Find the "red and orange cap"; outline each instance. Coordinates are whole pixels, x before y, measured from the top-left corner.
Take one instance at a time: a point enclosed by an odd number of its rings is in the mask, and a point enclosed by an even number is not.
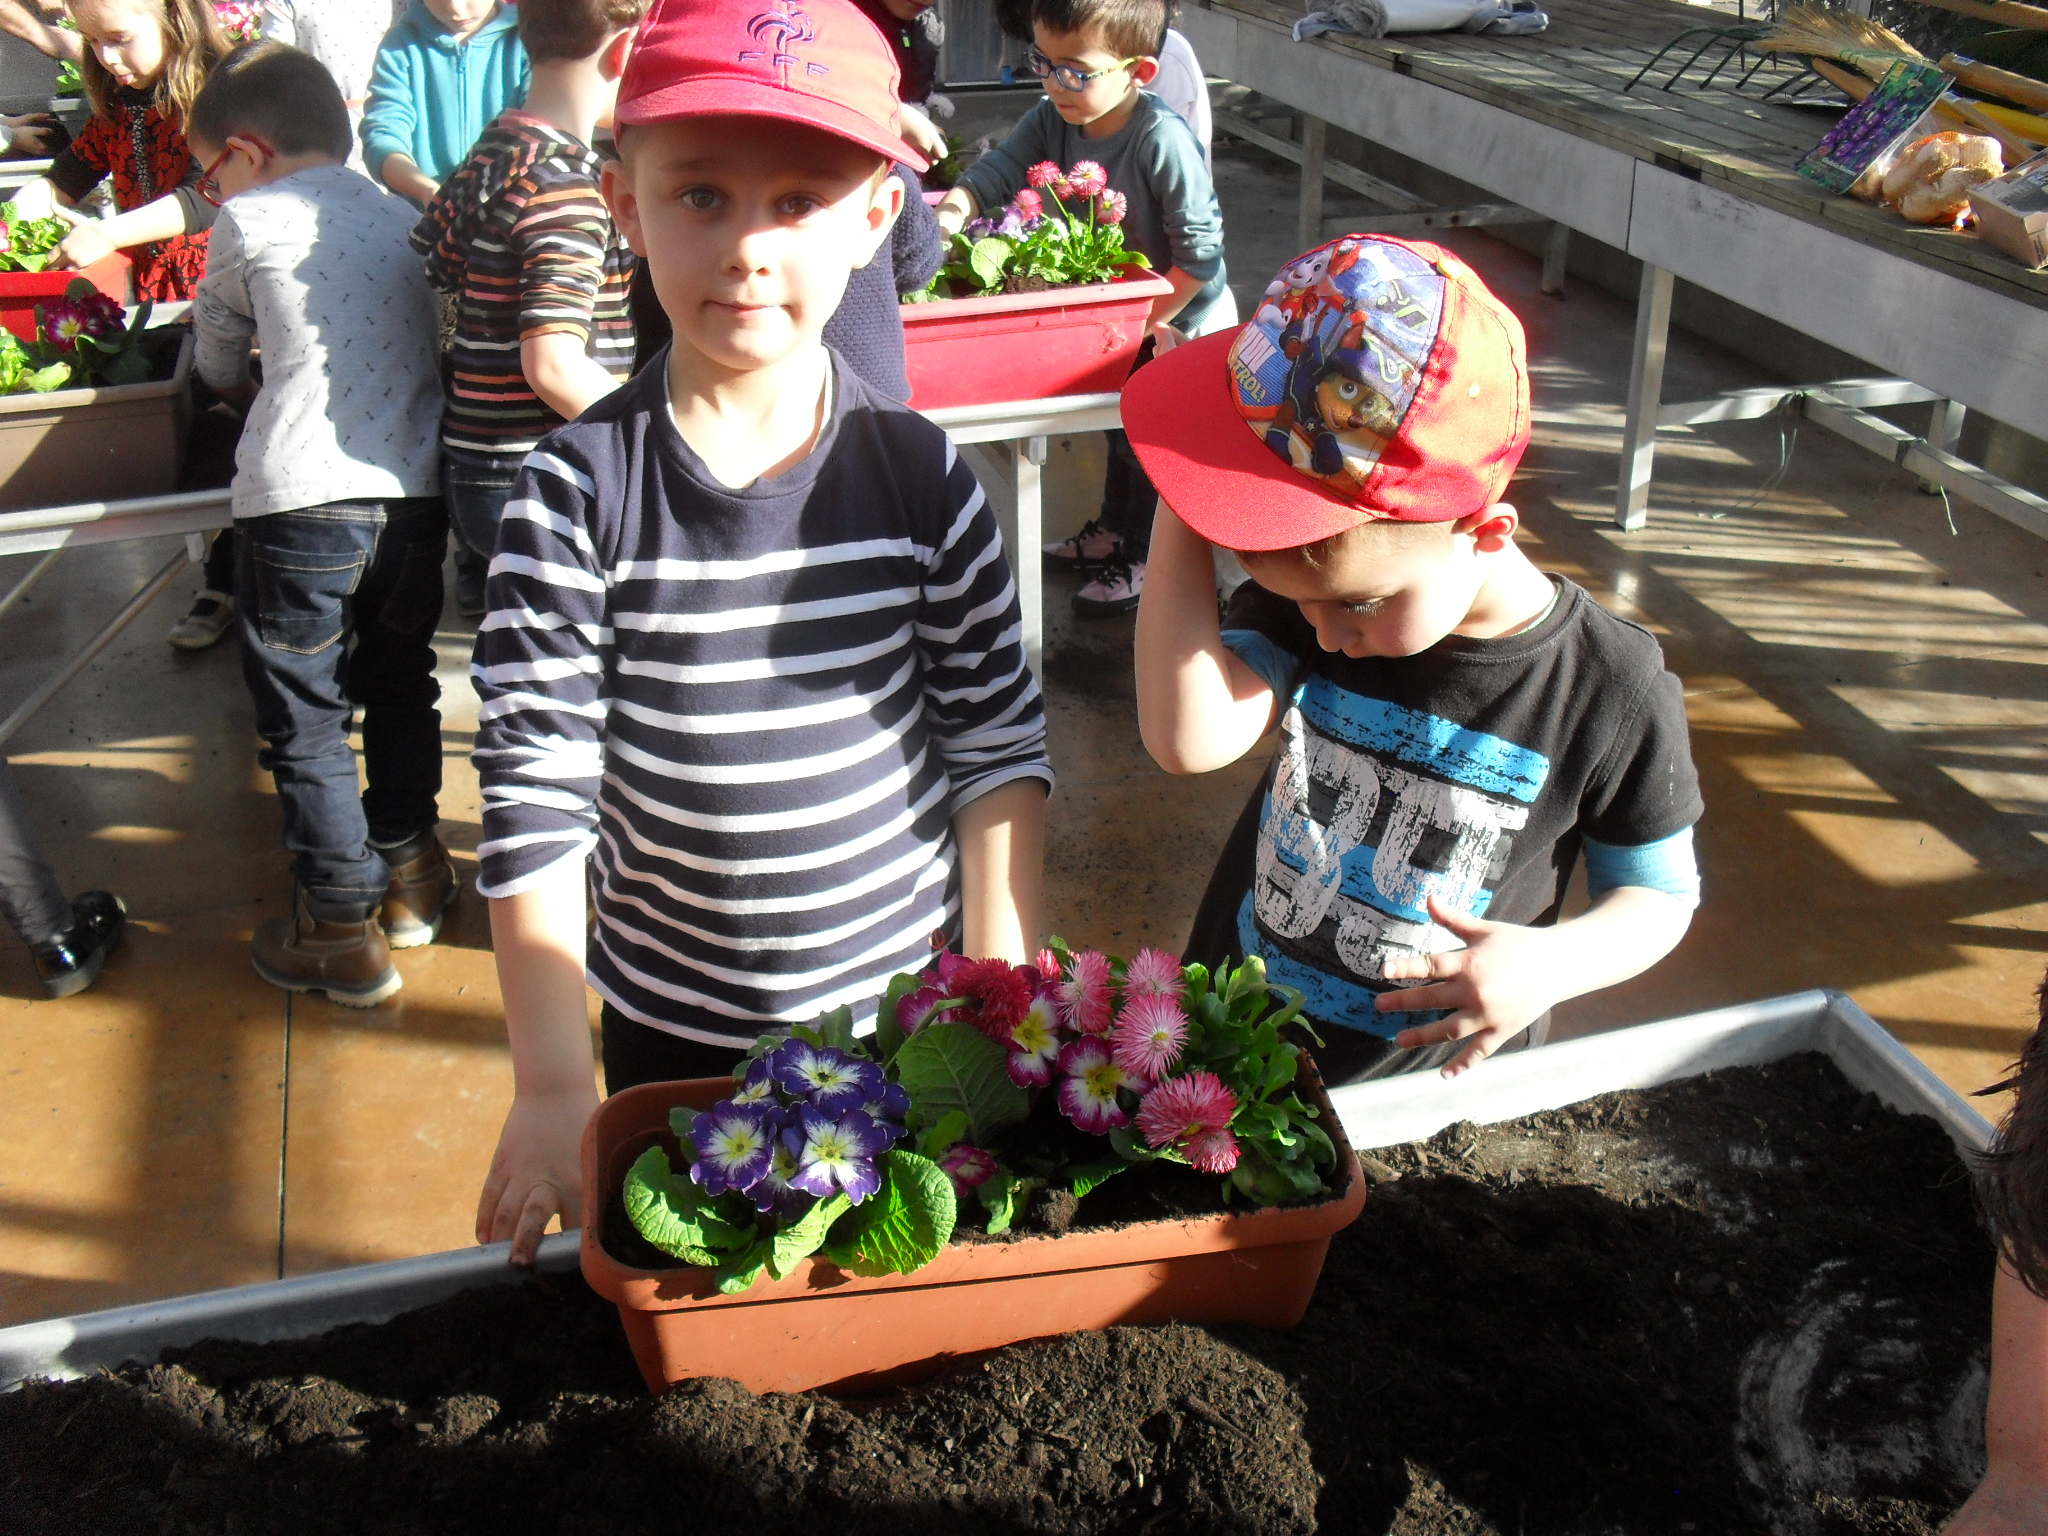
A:
[[[618,93],[615,123],[632,126],[704,116],[756,116],[799,123],[845,138],[922,172],[928,160],[900,137],[897,92],[899,72],[881,31],[848,0],[656,0],[639,33]]]
[[[1371,520],[1454,521],[1499,500],[1530,439],[1530,399],[1523,327],[1459,259],[1433,245],[1363,234],[1336,239],[1291,261],[1269,287],[1248,325],[1182,345],[1133,375],[1122,396],[1123,423],[1147,475],[1175,513],[1206,538],[1229,549],[1260,551],[1300,547]]]

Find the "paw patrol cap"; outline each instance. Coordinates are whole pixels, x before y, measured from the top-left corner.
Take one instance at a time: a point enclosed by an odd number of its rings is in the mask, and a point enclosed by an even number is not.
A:
[[[1500,499],[1530,439],[1530,402],[1523,327],[1462,261],[1434,245],[1361,234],[1336,239],[1291,261],[1268,287],[1249,324],[1179,346],[1132,376],[1122,395],[1122,421],[1146,473],[1174,512],[1211,542],[1239,551],[1298,548],[1370,520],[1426,522],[1457,520]]]
[[[624,126],[707,116],[746,116],[776,118],[812,127],[855,142],[922,172],[929,161],[899,136],[898,69],[880,30],[849,0],[656,0],[640,31],[619,89],[614,121]]]

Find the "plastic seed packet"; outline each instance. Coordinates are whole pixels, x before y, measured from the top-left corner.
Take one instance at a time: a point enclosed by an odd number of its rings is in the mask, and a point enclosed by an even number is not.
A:
[[[1881,178],[1887,160],[1920,131],[1920,122],[1948,87],[1948,77],[1933,64],[1902,61],[1894,65],[1864,100],[1852,107],[1811,152],[1800,160],[1796,170],[1835,194],[1847,194],[1872,173]]]

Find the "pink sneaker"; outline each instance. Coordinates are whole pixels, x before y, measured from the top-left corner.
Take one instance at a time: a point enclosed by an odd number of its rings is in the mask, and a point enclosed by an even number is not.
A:
[[[1130,563],[1118,556],[1109,560],[1095,577],[1076,592],[1072,600],[1073,611],[1079,616],[1092,618],[1109,617],[1133,612],[1139,604],[1146,568],[1144,563]]]
[[[1044,564],[1065,568],[1083,568],[1097,565],[1117,554],[1123,544],[1122,536],[1105,528],[1099,519],[1091,519],[1072,537],[1043,545]]]

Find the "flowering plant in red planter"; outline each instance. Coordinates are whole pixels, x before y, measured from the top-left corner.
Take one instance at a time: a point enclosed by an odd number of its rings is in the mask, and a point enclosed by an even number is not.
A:
[[[1108,189],[1106,171],[1094,161],[1081,161],[1065,172],[1049,160],[1029,168],[1026,185],[1003,208],[970,221],[950,241],[947,260],[926,290],[903,298],[910,303],[1104,283],[1151,265],[1144,254],[1126,249],[1121,228],[1129,208],[1125,194]]]
[[[661,1146],[647,1148],[625,1177],[624,1209],[641,1236],[667,1254],[719,1271],[719,1291],[745,1291],[765,1271],[780,1281],[815,1253],[856,1274],[913,1273],[951,1242],[964,1200],[979,1205],[988,1234],[1004,1234],[1038,1192],[1059,1189],[1078,1200],[1127,1168],[1173,1162],[1217,1180],[1222,1199],[1269,1206],[1323,1195],[1338,1153],[1296,1088],[1301,1049],[1281,1035],[1301,1009],[1300,994],[1268,983],[1258,958],[1211,973],[1148,948],[1127,963],[1096,952],[1072,952],[1057,941],[1028,966],[942,953],[924,974],[895,976],[881,1002],[873,1037],[856,1038],[847,1008],[784,1036],[764,1036],[730,1094],[702,1112],[673,1111],[670,1123],[688,1167],[678,1172]]]

